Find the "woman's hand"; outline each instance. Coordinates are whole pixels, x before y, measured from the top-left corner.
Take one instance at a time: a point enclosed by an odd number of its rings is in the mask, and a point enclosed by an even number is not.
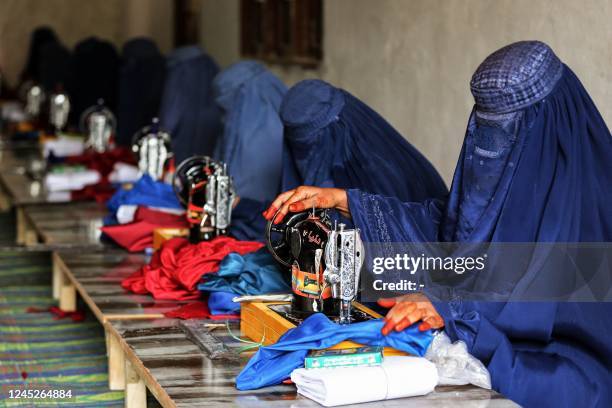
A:
[[[288,212],[300,212],[312,208],[334,208],[341,212],[345,216],[350,217],[347,195],[345,190],[334,188],[324,188],[309,186],[301,186],[297,188],[280,194],[263,214],[264,218],[271,220],[275,213],[279,210],[279,214],[275,220],[275,224],[280,223],[284,218]]]
[[[444,327],[444,320],[437,312],[433,305],[426,296],[420,293],[415,293],[402,296],[395,298],[382,298],[377,301],[379,305],[390,309],[385,318],[385,324],[382,329],[383,335],[387,335],[393,330],[400,332],[416,322],[421,321],[418,327],[420,331],[425,331],[431,329],[438,329]]]

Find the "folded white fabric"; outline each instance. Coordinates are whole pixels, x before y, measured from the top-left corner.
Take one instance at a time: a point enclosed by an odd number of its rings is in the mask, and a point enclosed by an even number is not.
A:
[[[119,224],[125,224],[133,222],[135,218],[135,214],[138,208],[138,205],[129,205],[125,204],[119,206],[116,212],[116,217]]]
[[[80,138],[71,137],[63,136],[59,136],[57,139],[45,141],[43,145],[44,152],[44,156],[48,157],[50,152],[53,151],[53,154],[57,157],[63,157],[79,155],[83,154],[84,150],[84,141]]]
[[[109,176],[109,181],[112,183],[132,183],[136,182],[140,178],[141,174],[138,167],[128,164],[120,162],[115,163],[112,171]]]
[[[63,173],[50,173],[45,176],[45,187],[48,192],[80,190],[86,186],[98,183],[100,181],[101,177],[100,173],[94,170],[83,170],[79,171],[67,171]]]
[[[408,356],[390,356],[385,358],[382,365],[370,367],[346,367],[340,368],[306,369],[302,368],[294,370],[291,375],[291,380],[296,384],[298,393],[325,406],[333,406],[400,398],[424,395],[434,390],[438,382],[438,375],[435,365],[425,358]]]

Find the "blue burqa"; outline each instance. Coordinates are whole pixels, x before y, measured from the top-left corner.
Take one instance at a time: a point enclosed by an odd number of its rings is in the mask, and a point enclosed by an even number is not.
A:
[[[283,126],[279,116],[279,110],[286,88],[284,84],[261,64],[254,61],[241,61],[227,68],[217,75],[213,83],[215,99],[224,114],[224,128],[223,135],[216,147],[215,157],[227,164],[229,173],[233,176],[234,185],[239,196],[264,202],[273,200],[280,191],[280,183],[282,163],[282,154]]]
[[[150,124],[153,118],[157,116],[159,110],[165,75],[165,59],[154,42],[147,38],[136,38],[124,43],[121,58],[121,65],[119,75],[119,85],[117,115],[117,130],[116,143],[123,146],[130,146],[135,133],[145,126]]]
[[[468,127],[447,204],[437,202],[407,203],[354,190],[349,191],[349,204],[353,220],[368,242],[530,242],[545,243],[612,242],[612,137],[598,110],[575,74],[559,60],[548,46],[539,42],[519,42],[503,48],[487,58],[474,74],[471,85],[476,102]],[[531,302],[511,301],[538,282],[547,282],[552,287],[567,278],[537,267],[539,252],[535,250],[533,259],[516,259],[516,264],[466,276],[453,287],[446,288],[452,301],[434,302],[445,323],[445,330],[453,340],[464,340],[471,353],[487,366],[495,389],[522,405],[535,407],[612,406],[612,304],[603,302]],[[467,301],[462,293],[469,288],[498,293],[512,283],[506,302]],[[440,292],[433,286],[426,294],[435,301]]]
[[[177,164],[189,157],[196,155],[212,155],[215,144],[222,131],[219,110],[214,101],[212,90],[212,80],[218,72],[218,66],[211,57],[204,53],[200,47],[194,46],[186,46],[176,50],[168,57],[167,66],[167,77],[164,85],[161,105],[159,113],[160,125],[169,132],[172,137],[172,146]]]
[[[119,56],[113,44],[95,37],[90,37],[79,42],[75,47],[72,59],[73,78],[68,89],[71,97],[71,111],[72,123],[77,124],[82,113],[92,106],[96,105],[99,99],[103,99],[105,107],[116,113],[116,105],[118,86]]]
[[[43,26],[35,29],[31,34],[28,54],[25,66],[20,76],[20,83],[30,80],[36,82],[40,82],[40,66],[42,57],[41,53],[44,46],[51,43],[56,44],[60,42],[54,30],[49,27]]]
[[[283,165],[283,191],[301,184],[325,187],[355,188],[365,192],[395,197],[405,201],[419,201],[429,198],[445,198],[447,191],[444,182],[429,161],[405,139],[382,117],[354,96],[321,80],[305,80],[292,87],[284,98],[281,108],[281,117],[285,127],[285,138],[286,150]]]

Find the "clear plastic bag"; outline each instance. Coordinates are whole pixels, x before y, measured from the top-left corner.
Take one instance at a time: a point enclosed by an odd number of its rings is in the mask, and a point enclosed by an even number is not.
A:
[[[472,384],[479,387],[487,389],[491,389],[491,385],[490,374],[482,362],[469,354],[466,344],[462,341],[452,342],[446,333],[442,332],[438,332],[434,337],[426,353],[425,357],[436,365],[439,377],[438,385],[459,385]]]

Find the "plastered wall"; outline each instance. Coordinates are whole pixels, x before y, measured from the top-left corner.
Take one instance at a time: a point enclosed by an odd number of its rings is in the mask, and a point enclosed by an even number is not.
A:
[[[163,51],[169,51],[173,43],[173,0],[0,0],[0,67],[10,83],[15,84],[27,57],[30,34],[35,27],[46,25],[53,27],[65,45],[72,47],[79,41],[87,36],[95,35],[113,42],[118,48],[129,38],[142,35],[152,37]]]
[[[526,39],[538,39],[547,42],[580,77],[609,124],[612,125],[612,0],[324,0],[324,61],[317,71],[272,67],[289,85],[306,77],[320,77],[348,90],[364,100],[384,116],[408,139],[427,156],[450,183],[464,134],[466,122],[473,103],[469,90],[469,80],[475,68],[492,51],[510,42]],[[201,29],[203,45],[223,66],[239,59],[239,0],[204,0]]]

